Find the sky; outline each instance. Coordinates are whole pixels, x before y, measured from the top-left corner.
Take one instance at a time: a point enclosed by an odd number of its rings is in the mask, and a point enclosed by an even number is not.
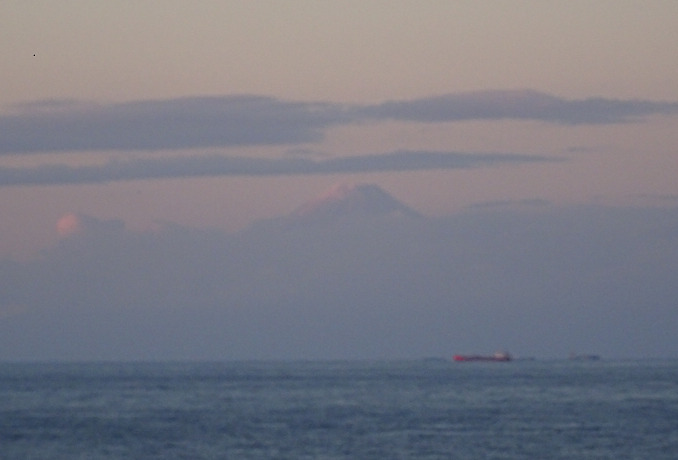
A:
[[[563,214],[584,222],[579,239],[596,239],[603,229],[626,246],[608,248],[606,260],[615,260],[631,248],[628,258],[646,271],[633,270],[608,279],[605,284],[655,286],[654,318],[666,327],[678,325],[676,314],[667,306],[673,293],[666,271],[676,264],[666,254],[675,254],[675,213],[678,205],[678,69],[674,43],[678,43],[678,4],[674,1],[4,2],[0,5],[0,50],[3,54],[0,92],[0,324],[5,332],[3,359],[219,358],[219,334],[207,345],[171,351],[168,345],[147,356],[133,346],[112,354],[87,355],[84,335],[79,352],[47,353],[46,335],[19,340],[20,328],[42,330],[29,320],[37,310],[64,311],[71,323],[85,327],[107,316],[121,328],[127,318],[107,297],[106,291],[137,291],[126,302],[148,302],[150,289],[162,289],[180,274],[168,272],[160,248],[181,233],[185,246],[196,249],[181,260],[217,264],[212,275],[257,279],[232,285],[239,303],[255,305],[266,277],[210,260],[218,247],[242,261],[249,257],[235,242],[251,225],[289,214],[336,184],[373,184],[446,230],[423,232],[449,244],[452,229],[465,228],[464,217],[479,228],[467,234],[469,246],[482,245],[476,261],[470,254],[453,266],[431,258],[436,251],[412,254],[417,266],[439,266],[427,316],[419,329],[398,329],[416,344],[410,350],[385,345],[379,349],[368,337],[388,336],[387,326],[368,322],[364,328],[365,343],[346,354],[351,357],[452,353],[454,334],[470,328],[441,330],[437,342],[416,342],[456,306],[438,310],[445,295],[442,281],[463,268],[487,263],[490,245],[469,236],[486,234],[495,243],[497,258],[480,281],[496,287],[497,298],[511,294],[500,266],[536,259],[557,279],[571,263],[551,263],[535,247],[564,244],[557,235],[574,245],[570,256],[585,265],[581,273],[594,273],[595,263],[583,256],[591,249],[556,230]],[[312,296],[285,302],[280,292],[301,289],[297,279],[277,287],[275,309],[308,318],[279,328],[297,333],[331,318],[312,311]],[[344,289],[356,290],[349,272],[363,272],[366,279],[384,279],[379,291],[391,292],[398,276],[377,262],[390,252],[358,258],[354,265],[338,265],[333,279],[351,279]],[[150,251],[133,290],[129,277],[101,276],[87,283],[73,274],[96,273],[114,255]],[[246,339],[227,357],[341,357],[342,330],[336,331],[337,346],[316,354],[312,334],[297,347],[287,344],[270,353],[246,351]],[[527,240],[524,259],[504,251],[498,241],[511,245],[512,235],[480,228],[518,218],[521,235],[546,219],[549,235]],[[570,308],[578,331],[599,332],[576,313],[582,304],[608,305],[602,284],[582,290],[588,300],[561,307]],[[618,347],[633,355],[632,343],[622,347],[618,331],[587,345],[613,355]],[[258,270],[297,272],[291,266],[304,265],[301,255],[287,255],[287,265],[261,260]],[[239,319],[217,315],[223,321],[258,330],[263,309]],[[73,266],[63,286],[42,282],[40,277],[62,266]],[[378,318],[374,286],[353,303],[365,305],[367,317]],[[158,327],[167,337],[185,318],[178,311],[148,314],[175,318]],[[537,338],[507,342],[527,355],[543,345]],[[228,300],[208,288],[204,303],[228,310]],[[642,354],[665,355],[671,341],[649,342]],[[514,281],[536,295],[524,304],[538,302],[533,284],[536,272]],[[397,247],[422,239],[397,226]],[[338,323],[348,330],[360,315],[344,310]],[[101,314],[84,313],[72,306],[86,299]],[[397,313],[405,322],[421,313],[414,306]],[[619,327],[631,327],[632,309],[620,316]],[[343,289],[327,280],[327,290],[340,298]],[[466,320],[492,324],[490,313]],[[657,227],[631,232],[647,219]],[[559,322],[555,313],[544,313],[541,321]],[[640,240],[642,234],[663,235],[661,240]],[[374,238],[371,227],[354,237]],[[532,307],[506,306],[524,315]],[[78,246],[71,240],[84,237],[91,245]],[[545,346],[552,357],[567,351]],[[343,246],[325,257],[349,253]],[[265,234],[267,245],[282,237]],[[575,346],[575,337],[563,337],[563,342]],[[265,253],[274,260],[286,251]],[[638,341],[649,338],[637,329]]]

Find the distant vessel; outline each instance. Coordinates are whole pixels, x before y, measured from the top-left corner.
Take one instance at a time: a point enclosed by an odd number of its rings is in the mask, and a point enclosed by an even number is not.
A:
[[[454,361],[475,361],[498,362],[507,362],[513,360],[510,354],[506,352],[497,352],[492,355],[454,355],[453,358]]]
[[[597,361],[601,359],[599,355],[591,354],[579,354],[571,353],[569,357],[570,360],[577,361]]]

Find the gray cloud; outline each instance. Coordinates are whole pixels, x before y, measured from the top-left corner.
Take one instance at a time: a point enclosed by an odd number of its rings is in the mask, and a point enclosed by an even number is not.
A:
[[[678,113],[678,102],[594,98],[570,100],[530,90],[512,91],[499,90],[452,94],[409,100],[396,100],[374,105],[347,105],[319,102],[285,101],[270,97],[250,95],[190,97],[164,100],[138,101],[115,104],[97,104],[66,100],[53,100],[25,103],[14,107],[14,112],[0,116],[0,153],[118,150],[153,150],[254,145],[290,145],[321,140],[329,127],[353,123],[397,120],[423,123],[513,119],[539,121],[571,125],[634,122],[652,115],[672,115]]]
[[[641,100],[621,100],[601,98],[590,98],[578,100],[570,100],[531,90],[502,91],[498,90],[453,94],[403,101],[390,101],[361,109],[365,116],[374,119],[387,119],[422,122],[450,122],[472,120],[495,120],[510,119],[539,121],[571,125],[584,124],[603,124],[639,121],[649,115],[672,115],[678,113],[678,102],[660,102]]]
[[[318,159],[289,157],[268,159],[209,155],[171,158],[150,158],[112,161],[103,165],[85,166],[48,165],[22,168],[0,168],[0,186],[79,184],[148,179],[212,176],[252,176],[328,174],[470,168],[503,164],[518,164],[536,162],[559,161],[543,156],[518,154],[398,151],[388,153]]]
[[[21,105],[17,114],[0,116],[0,153],[21,152],[120,150],[155,150],[225,146],[294,144],[322,139],[323,129],[330,125],[348,122],[340,105],[332,104],[281,101],[270,97],[242,95],[242,96],[196,97],[151,101],[138,101],[119,104],[101,105],[79,103],[75,101],[47,101]]]

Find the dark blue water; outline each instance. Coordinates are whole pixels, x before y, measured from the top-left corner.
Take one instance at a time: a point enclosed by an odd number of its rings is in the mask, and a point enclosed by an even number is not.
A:
[[[391,459],[485,458],[508,459],[673,459],[678,458],[678,362],[560,362],[462,363],[432,360],[405,362],[222,363],[207,364],[0,364],[0,459],[210,459],[223,458],[302,459],[360,458]]]

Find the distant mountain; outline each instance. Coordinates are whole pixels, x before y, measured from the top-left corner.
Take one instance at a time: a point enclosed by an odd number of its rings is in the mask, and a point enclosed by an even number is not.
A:
[[[337,184],[318,197],[304,204],[295,210],[290,217],[307,220],[324,220],[340,218],[387,216],[422,217],[417,212],[397,200],[378,186],[373,184]]]

